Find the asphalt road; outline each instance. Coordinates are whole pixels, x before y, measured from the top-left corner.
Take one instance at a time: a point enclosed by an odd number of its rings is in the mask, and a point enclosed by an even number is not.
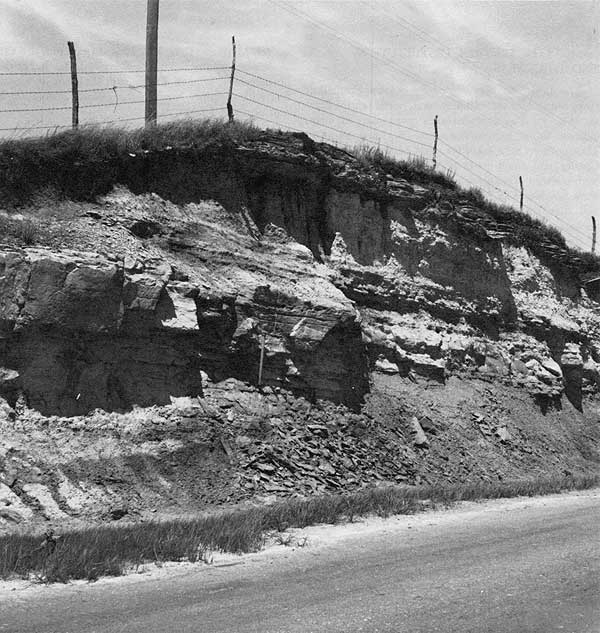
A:
[[[555,632],[600,633],[600,490],[551,497],[467,504],[457,509],[343,526],[309,528],[301,533],[309,538],[304,548],[272,547],[260,553],[237,558],[225,558],[210,566],[174,567],[146,575],[53,587],[0,587],[0,631],[14,633],[219,633],[364,632],[417,633],[551,633]]]

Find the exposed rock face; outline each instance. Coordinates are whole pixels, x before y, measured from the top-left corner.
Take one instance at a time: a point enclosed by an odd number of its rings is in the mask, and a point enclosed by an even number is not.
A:
[[[76,251],[55,252],[46,248],[4,251],[0,264],[3,301],[0,316],[3,335],[1,388],[5,391],[18,379],[29,405],[45,413],[77,414],[100,407],[111,410],[169,402],[170,396],[202,395],[201,369],[217,380],[232,376],[256,383],[263,339],[263,384],[283,384],[296,393],[358,406],[368,388],[367,365],[358,313],[346,297],[333,287],[308,250],[296,243],[261,243],[247,234],[234,231],[224,234],[216,224],[197,225],[204,212],[227,214],[216,205],[206,204],[176,215],[190,227],[186,244],[171,234],[167,247],[185,250],[185,261],[172,256],[154,257],[147,252],[113,255]],[[115,212],[126,225],[141,222],[134,210],[128,220],[124,200],[135,206],[137,199],[120,191],[105,202],[105,221],[113,222]]]
[[[222,154],[213,148],[194,158],[193,170],[186,155],[138,158],[123,167],[123,186],[90,203],[69,203],[70,218],[61,220],[61,204],[48,219],[48,241],[27,249],[7,243],[0,248],[0,426],[0,468],[0,526],[31,519],[32,511],[50,521],[74,515],[116,518],[157,506],[178,509],[264,493],[285,494],[354,488],[379,482],[458,481],[565,472],[568,467],[585,473],[598,463],[596,396],[600,387],[600,319],[597,303],[586,294],[576,276],[547,251],[531,252],[473,207],[447,205],[426,188],[374,171],[365,171],[347,154],[300,136],[266,137]]]
[[[39,250],[5,254],[4,263],[5,278],[21,280],[20,286],[11,288],[22,299],[1,314],[4,336],[3,362],[14,369],[3,370],[2,385],[5,390],[18,376],[30,406],[47,413],[73,414],[99,407],[111,409],[169,401],[169,396],[202,395],[201,369],[217,377],[232,375],[254,382],[257,378],[260,340],[265,333],[265,382],[287,381],[290,387],[306,394],[357,404],[366,390],[366,364],[356,310],[341,296],[309,302],[249,275],[237,296],[217,283],[207,289],[206,284],[182,281],[167,263],[156,266],[147,261],[138,264],[144,272],[127,271],[122,261],[111,261],[87,253],[57,253]]]
[[[144,180],[135,164],[124,168],[123,179],[134,189],[152,188],[180,204],[163,201],[157,194],[137,196],[119,188],[92,205],[87,203],[70,225],[68,242],[78,249],[6,248],[0,255],[0,394],[14,404],[21,392],[29,405],[46,413],[81,414],[98,407],[111,410],[168,402],[171,396],[202,395],[201,371],[218,381],[231,376],[256,384],[263,354],[262,384],[280,386],[311,399],[326,398],[358,409],[370,387],[370,372],[444,382],[451,375],[470,375],[525,388],[545,407],[558,403],[563,393],[580,409],[583,390],[595,391],[598,380],[600,318],[574,277],[564,268],[547,266],[527,250],[504,244],[472,207],[447,208],[422,187],[372,171],[360,170],[348,154],[299,135],[277,139],[269,137],[221,154],[212,148],[199,156],[199,172],[191,179],[182,157],[163,156],[162,171],[149,157]]]

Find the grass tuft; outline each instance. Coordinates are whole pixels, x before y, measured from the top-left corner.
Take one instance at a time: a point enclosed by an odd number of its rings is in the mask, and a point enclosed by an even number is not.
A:
[[[8,240],[15,241],[21,245],[30,246],[38,242],[40,235],[40,227],[38,222],[30,218],[14,217],[7,215],[0,215],[0,241]]]
[[[24,219],[21,223],[17,225],[16,233],[16,237],[22,241],[26,245],[33,245],[37,241],[39,230],[38,226],[36,222],[30,219]]]
[[[454,191],[457,187],[453,173],[449,172],[444,173],[434,169],[422,156],[412,156],[405,160],[399,160],[380,148],[367,145],[360,145],[351,149],[350,153],[356,158],[359,165],[364,169],[376,168],[396,178],[402,178],[424,186],[435,184]]]
[[[0,537],[0,580],[15,577],[36,578],[44,582],[66,582],[72,579],[94,580],[102,576],[120,575],[143,564],[174,561],[210,562],[213,551],[237,553],[256,551],[264,544],[265,534],[274,530],[281,532],[290,527],[304,527],[316,524],[333,524],[373,514],[381,517],[418,512],[425,507],[449,506],[457,501],[550,494],[567,490],[591,488],[600,485],[600,475],[581,475],[560,478],[527,480],[501,483],[480,482],[460,485],[409,487],[376,487],[353,493],[317,496],[306,499],[283,500],[267,506],[229,510],[197,518],[143,523],[125,526],[102,526],[66,532],[60,536],[55,547],[49,550],[40,545],[40,537],[32,535],[11,535]],[[281,537],[280,543],[289,544],[291,540]]]

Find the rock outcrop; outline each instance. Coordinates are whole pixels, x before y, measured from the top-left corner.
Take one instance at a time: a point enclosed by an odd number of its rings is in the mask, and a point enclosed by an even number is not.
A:
[[[58,252],[46,247],[5,250],[0,256],[2,363],[1,388],[14,398],[17,379],[30,406],[43,412],[73,415],[100,407],[111,410],[169,402],[171,396],[202,395],[201,370],[217,381],[230,376],[253,382],[258,381],[259,361],[262,354],[264,384],[283,384],[303,396],[332,399],[357,408],[368,388],[368,370],[358,313],[352,302],[333,286],[324,267],[316,262],[310,251],[294,241],[258,240],[249,231],[218,225],[219,213],[227,223],[227,212],[216,203],[202,203],[179,209],[150,196],[145,205],[161,212],[149,219],[135,209],[140,200],[120,190],[91,215],[93,220],[100,219],[99,240],[105,225],[119,224],[120,231],[130,237],[133,226],[160,224],[170,235],[156,238],[149,252],[140,241],[118,253],[105,248],[101,252],[62,250]],[[81,222],[89,226],[89,209]]]
[[[117,409],[168,402],[169,396],[201,394],[200,370],[218,380],[230,376],[256,383],[260,356],[264,359],[263,383],[287,387],[301,396],[331,399],[358,408],[369,388],[368,373],[374,370],[406,376],[411,372],[442,382],[451,373],[468,371],[527,386],[534,395],[551,402],[564,393],[579,408],[584,378],[583,363],[600,361],[593,340],[599,326],[593,304],[574,280],[556,279],[534,254],[460,225],[462,216],[438,208],[425,188],[350,170],[347,155],[306,154],[299,140],[284,151],[264,143],[242,155],[246,163],[207,189],[226,201],[236,192],[236,202],[230,210],[213,201],[178,206],[153,195],[135,196],[120,188],[93,205],[85,205],[71,226],[70,245],[89,249],[9,248],[0,254],[0,324],[3,342],[0,390],[13,403],[20,388],[31,406],[47,413],[80,414],[97,407]],[[543,368],[551,360],[564,367],[564,375]]]
[[[243,388],[277,390],[279,410],[270,416],[269,429],[296,446],[297,455],[270,441],[271,449],[249,451],[248,427],[241,423],[235,434],[219,432],[231,454],[253,472],[237,479],[239,490],[256,491],[281,467],[299,473],[303,454],[318,475],[315,486],[335,487],[357,467],[364,480],[414,481],[417,476],[432,479],[436,466],[418,466],[431,456],[449,452],[440,448],[441,437],[475,437],[506,457],[527,435],[514,416],[552,415],[556,424],[595,414],[595,399],[600,383],[600,311],[563,253],[542,242],[536,250],[519,245],[515,227],[501,225],[471,204],[446,204],[439,191],[359,165],[351,155],[300,135],[268,135],[225,152],[211,146],[202,152],[168,152],[133,158],[119,168],[122,185],[93,201],[68,202],[69,218],[61,218],[62,201],[46,216],[45,239],[32,246],[7,241],[0,250],[0,391],[6,428],[16,429],[29,414],[40,425],[44,415],[62,425],[98,410],[124,415],[140,407],[165,406],[185,396],[208,402],[228,380],[237,381],[236,400],[242,401]],[[32,479],[17,488],[21,496],[53,517],[87,508],[93,493],[75,478],[83,476],[80,465],[68,477],[63,467],[53,469],[52,486]],[[474,403],[489,388],[505,408],[501,417],[479,409],[466,431],[457,420],[467,413],[452,397],[459,392]],[[385,444],[396,447],[386,466],[367,464],[367,448],[343,443],[343,433],[359,433],[361,428],[370,428],[380,454]],[[289,416],[298,401],[315,410],[305,416],[308,432],[324,436],[317,455],[302,443]],[[0,498],[6,521],[15,521],[20,510],[6,473]],[[342,407],[335,430],[323,418],[329,406]],[[447,479],[459,479],[458,470],[436,464]],[[372,430],[400,424],[395,438]],[[443,406],[453,411],[453,431],[444,422]],[[588,446],[583,457],[597,464],[598,454]],[[430,396],[436,389],[446,394],[448,405]],[[513,412],[503,393],[521,403]],[[429,401],[436,414],[424,410],[422,402]],[[350,448],[363,456],[353,463]],[[235,423],[216,414],[219,424]]]

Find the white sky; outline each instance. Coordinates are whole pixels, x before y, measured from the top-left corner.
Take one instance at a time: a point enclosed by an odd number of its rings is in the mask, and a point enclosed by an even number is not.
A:
[[[562,229],[570,243],[590,248],[590,215],[600,213],[600,87],[599,2],[490,2],[318,1],[251,0],[247,1],[161,0],[159,68],[189,68],[230,65],[232,33],[238,42],[238,68],[308,93],[431,134],[433,117],[439,114],[440,138],[438,161],[442,169],[452,169],[461,184],[476,184],[497,201],[518,205],[518,176],[524,176],[526,208]],[[80,91],[106,87],[104,91],[81,93],[81,105],[109,104],[81,109],[81,122],[108,121],[143,116],[144,88],[127,88],[144,83],[144,73],[114,73],[144,69],[146,0],[0,0],[0,72],[68,72],[67,39],[76,42],[79,71],[113,71],[106,74],[80,74]],[[281,125],[351,146],[364,142],[390,146],[400,158],[406,155],[398,150],[431,158],[431,137],[340,109],[239,73],[237,77],[328,111],[324,113],[237,81],[236,92],[277,110],[234,96],[238,119],[252,114],[259,125]],[[0,135],[12,137],[35,134],[36,130],[14,129],[70,124],[70,79],[67,74],[51,76],[0,76],[0,92],[66,90],[64,95],[0,95]],[[159,98],[179,98],[159,102],[159,115],[216,108],[215,116],[225,116],[225,96],[190,96],[227,90],[228,79],[159,87]],[[189,81],[228,75],[226,71],[161,72],[159,82]],[[9,112],[5,110],[60,107],[64,110]],[[485,168],[486,172],[453,151],[449,145]],[[336,117],[331,113],[370,125],[373,129]]]

